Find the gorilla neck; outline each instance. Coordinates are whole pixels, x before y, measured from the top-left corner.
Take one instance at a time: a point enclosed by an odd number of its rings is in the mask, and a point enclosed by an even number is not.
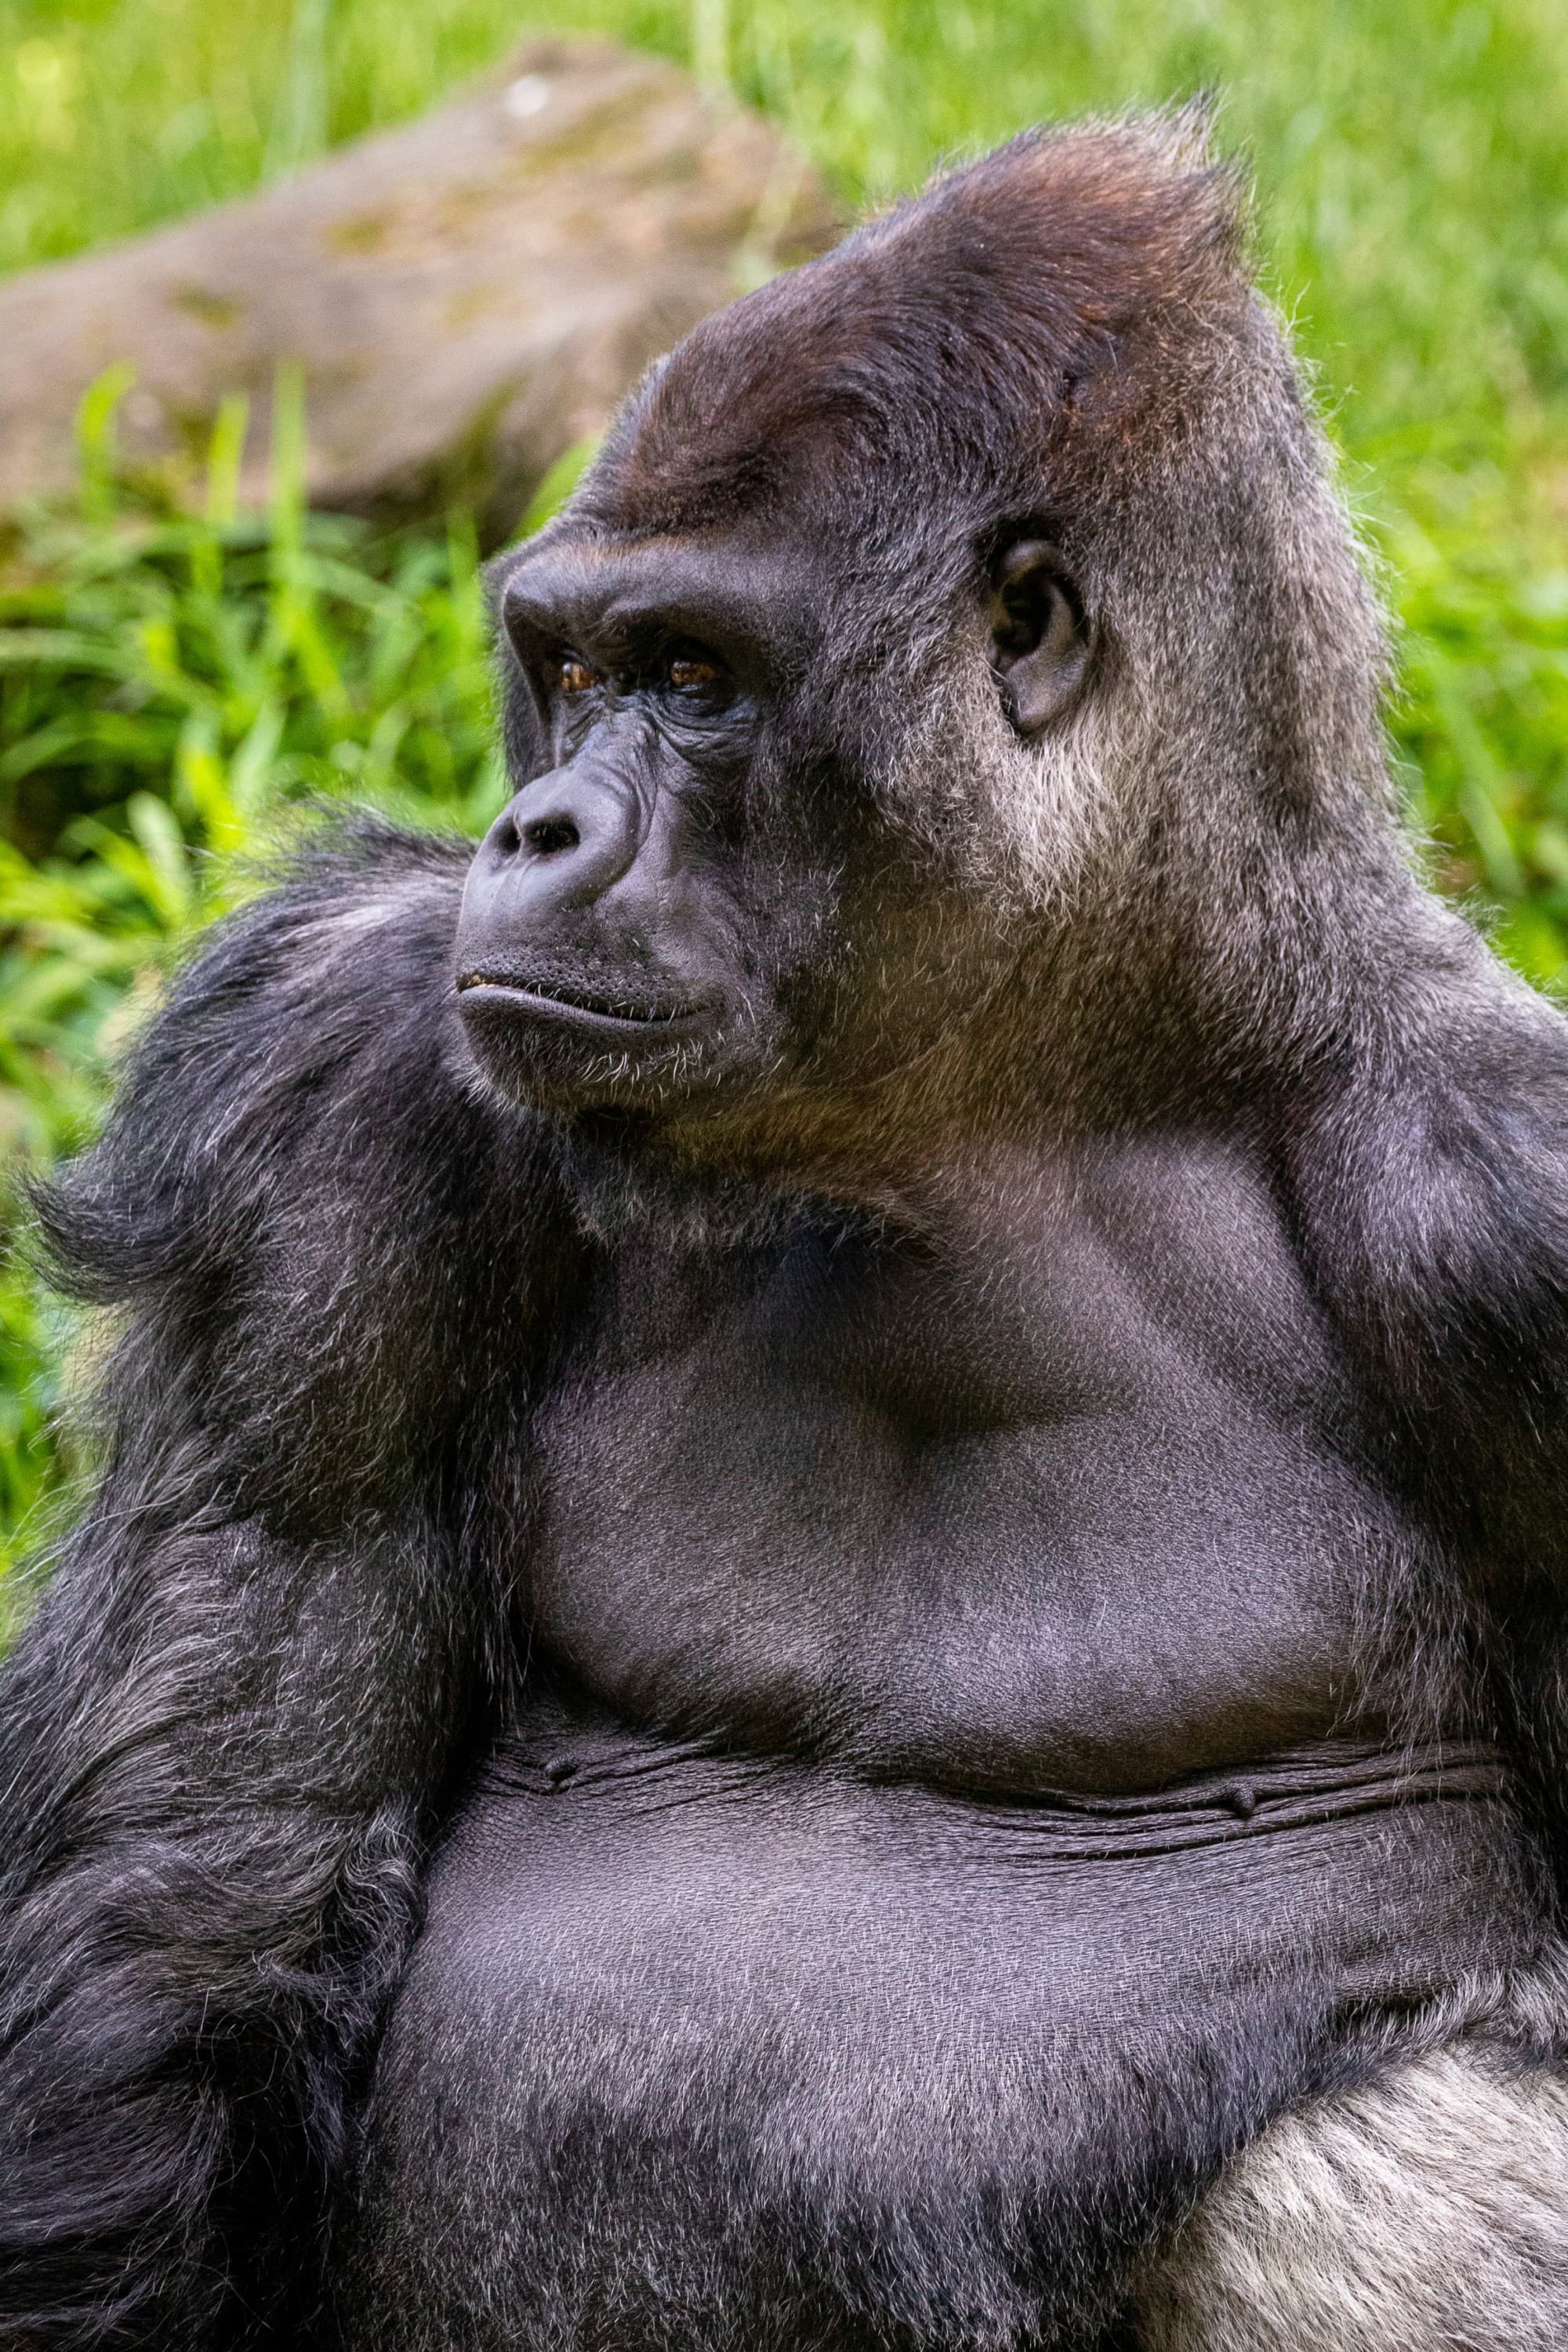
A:
[[[902,1061],[890,1052],[877,1076],[844,1080],[816,1076],[739,1106],[668,1117],[643,1139],[652,1159],[700,1182],[708,1176],[773,1197],[821,1199],[884,1216],[898,1229],[934,1237],[956,1217],[967,1225],[994,1171],[1010,1192],[1026,1182],[1032,1163],[1046,1181],[1062,1152],[1105,1130],[1229,1128],[1236,1118],[1236,1087],[1225,1083],[1177,986],[1157,982],[1152,957],[1137,994],[1123,982],[1109,996],[1092,948],[1059,937],[1033,940],[978,999],[958,1010],[935,1041]]]

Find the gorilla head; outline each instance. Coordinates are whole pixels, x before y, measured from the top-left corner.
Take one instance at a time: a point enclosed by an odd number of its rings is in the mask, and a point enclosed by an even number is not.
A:
[[[737,1140],[765,1094],[772,1152],[784,1125],[888,1082],[941,1045],[973,1050],[964,1019],[997,995],[1066,984],[1060,940],[1102,917],[1145,938],[1132,976],[1186,962],[1184,923],[1215,912],[1200,888],[1184,908],[1162,886],[1177,845],[1184,874],[1269,862],[1281,820],[1353,806],[1377,772],[1372,620],[1274,320],[1237,267],[1236,190],[1191,150],[1198,126],[1182,118],[1161,128],[1022,139],[702,326],[644,384],[567,513],[498,568],[517,793],[484,843],[468,884],[456,960],[466,1027],[484,1067],[523,1101],[639,1110],[705,1151]]]

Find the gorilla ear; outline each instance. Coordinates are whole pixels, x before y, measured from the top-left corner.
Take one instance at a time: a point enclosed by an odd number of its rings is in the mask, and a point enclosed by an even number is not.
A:
[[[1036,731],[1068,708],[1079,689],[1089,664],[1090,640],[1080,602],[1055,548],[1044,541],[1024,540],[1013,542],[994,562],[990,576],[989,608],[992,633],[991,665],[1002,685],[1008,715],[1021,734]]]

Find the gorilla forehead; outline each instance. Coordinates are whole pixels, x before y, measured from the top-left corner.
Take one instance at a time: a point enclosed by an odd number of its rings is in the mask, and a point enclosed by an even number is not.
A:
[[[577,513],[628,531],[680,531],[765,513],[771,530],[876,505],[895,475],[900,490],[967,488],[1004,500],[1039,492],[1043,465],[1057,497],[1071,496],[1075,475],[1100,470],[1123,448],[1174,424],[1217,370],[1247,345],[1257,306],[1243,269],[1237,185],[1226,171],[1198,160],[1201,125],[1193,113],[1052,133],[1028,132],[873,223],[822,260],[773,281],[700,325],[651,376],[625,415]]]

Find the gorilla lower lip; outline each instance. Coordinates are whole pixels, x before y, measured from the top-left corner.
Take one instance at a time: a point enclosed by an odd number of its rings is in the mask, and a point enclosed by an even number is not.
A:
[[[564,984],[531,984],[478,971],[461,975],[457,983],[459,993],[472,1002],[509,1006],[518,1012],[624,1029],[668,1030],[689,1024],[706,1008],[698,1004],[641,1000],[599,993]]]

